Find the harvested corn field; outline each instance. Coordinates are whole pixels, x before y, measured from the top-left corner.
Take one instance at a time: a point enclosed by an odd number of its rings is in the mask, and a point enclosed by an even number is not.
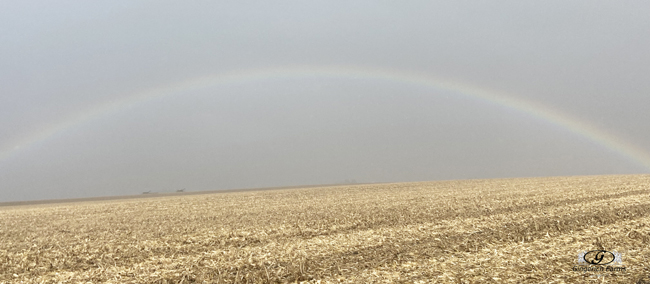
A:
[[[0,215],[0,283],[76,283],[80,282],[139,283],[295,283],[650,283],[650,175],[628,175],[451,181],[361,185],[214,194],[170,196],[140,199],[1,207]],[[579,256],[594,249],[617,253],[616,261],[608,265],[587,265]]]

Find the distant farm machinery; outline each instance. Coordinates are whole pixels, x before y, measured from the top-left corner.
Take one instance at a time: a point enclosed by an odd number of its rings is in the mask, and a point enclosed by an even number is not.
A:
[[[147,191],[143,191],[142,194],[154,194],[158,192],[154,192],[151,190]],[[186,189],[184,188],[180,189],[178,189],[174,192],[178,193],[182,193],[186,191]],[[163,192],[165,192],[164,190]]]

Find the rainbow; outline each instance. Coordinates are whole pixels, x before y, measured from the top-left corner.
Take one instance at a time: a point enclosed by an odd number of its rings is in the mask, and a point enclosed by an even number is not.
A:
[[[441,78],[432,77],[428,75],[394,70],[371,68],[366,68],[355,66],[288,66],[290,67],[250,69],[210,75],[190,79],[173,84],[158,87],[128,95],[121,99],[100,104],[84,112],[71,115],[56,122],[44,126],[40,129],[5,147],[0,150],[0,162],[4,161],[26,149],[40,143],[44,143],[50,138],[71,128],[143,103],[169,96],[172,96],[203,88],[229,84],[251,83],[256,81],[313,78],[338,78],[366,80],[383,80],[450,91],[458,95],[513,110],[528,116],[567,130],[609,150],[619,154],[650,171],[650,155],[643,149],[619,138],[584,121],[578,119],[567,114],[556,111],[537,103],[502,94]]]

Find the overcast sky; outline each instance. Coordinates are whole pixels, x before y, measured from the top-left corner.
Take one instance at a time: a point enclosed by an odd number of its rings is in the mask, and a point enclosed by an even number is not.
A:
[[[138,194],[144,191],[167,192],[186,187],[189,191],[345,182],[386,182],[565,175],[650,173],[639,154],[650,153],[650,1],[114,1],[105,1],[0,1],[0,201]],[[523,110],[480,99],[483,91],[563,115],[637,150],[627,152],[608,146],[596,137]],[[432,84],[366,75],[309,72],[311,70],[380,70],[406,78],[415,73]],[[215,81],[233,74],[243,74],[237,82],[210,83],[190,88],[172,88],[180,84],[206,76]],[[478,94],[432,87],[442,80],[473,88]],[[123,103],[148,91],[153,98]],[[261,69],[263,75],[247,76]],[[286,72],[287,67],[305,71]]]

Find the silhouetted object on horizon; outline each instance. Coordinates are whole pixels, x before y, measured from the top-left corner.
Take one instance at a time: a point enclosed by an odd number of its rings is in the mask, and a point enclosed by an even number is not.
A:
[[[185,192],[185,188],[181,189],[175,191],[180,193],[181,192]]]

